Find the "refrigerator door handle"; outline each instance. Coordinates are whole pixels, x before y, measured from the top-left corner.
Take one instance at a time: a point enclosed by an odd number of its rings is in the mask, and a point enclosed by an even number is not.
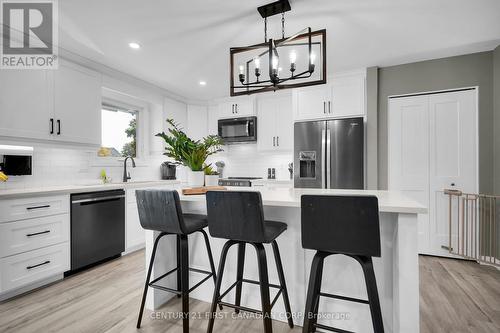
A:
[[[321,187],[322,188],[324,189],[327,188],[326,178],[325,171],[325,163],[326,159],[324,155],[325,154],[326,146],[326,130],[323,129],[321,132],[321,155],[323,155],[321,161]]]
[[[330,129],[326,130],[326,179],[326,187],[324,188],[330,188],[331,176],[331,142]]]

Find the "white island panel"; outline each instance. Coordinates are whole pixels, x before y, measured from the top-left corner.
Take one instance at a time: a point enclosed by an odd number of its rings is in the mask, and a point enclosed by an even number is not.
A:
[[[396,192],[306,189],[261,189],[265,219],[286,222],[289,228],[277,239],[281,254],[292,311],[299,317],[294,319],[295,324],[301,327],[311,263],[315,251],[303,250],[301,240],[300,197],[304,194],[347,195],[375,195],[379,198],[381,245],[381,258],[374,258],[374,265],[385,330],[389,332],[419,332],[419,298],[417,240],[417,213],[426,213],[426,208]],[[322,286],[322,292],[332,293],[366,299],[366,289],[361,266],[352,259],[341,255],[336,255],[326,258]],[[318,322],[348,330],[363,332],[372,332],[371,314],[367,305],[322,298],[318,311],[332,317],[318,320]],[[160,243],[152,277],[157,277],[176,266],[175,236],[165,236]],[[190,266],[210,271],[205,246],[201,234],[195,233],[189,237],[189,252]],[[236,280],[236,258],[237,246],[233,246],[228,254],[222,287],[222,292]],[[184,212],[206,213],[206,202],[204,196],[181,196],[181,201]],[[260,298],[258,286],[244,284],[241,304],[249,307],[260,308]],[[244,276],[249,279],[259,279],[255,251],[251,245],[247,245]],[[150,288],[148,296],[147,307],[151,309],[157,309],[174,295]],[[191,293],[190,297],[208,302],[212,301],[214,285],[210,280]],[[278,284],[278,277],[271,246],[266,245],[270,283]],[[215,263],[218,265],[220,254],[226,240],[210,238]],[[273,309],[274,318],[281,321],[286,321],[283,302],[281,297]],[[147,232],[146,257],[148,264],[154,240],[153,232]],[[193,285],[203,277],[195,273],[190,273],[190,285]],[[176,278],[174,273],[164,285],[176,288]],[[234,302],[234,290],[225,297],[227,301]],[[271,298],[277,292],[271,288]]]

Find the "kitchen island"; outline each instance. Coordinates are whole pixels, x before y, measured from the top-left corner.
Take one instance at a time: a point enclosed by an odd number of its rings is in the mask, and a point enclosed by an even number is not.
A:
[[[312,258],[315,252],[303,249],[301,243],[300,197],[305,194],[330,195],[374,195],[378,197],[380,217],[381,257],[373,259],[384,324],[385,332],[419,332],[419,274],[417,244],[417,214],[427,212],[426,208],[397,192],[389,191],[378,191],[274,188],[276,189],[259,189],[262,195],[265,219],[270,220],[281,221],[288,224],[288,228],[277,240],[280,250],[295,324],[301,326]],[[366,291],[363,274],[360,265],[352,259],[340,254],[326,258],[323,276],[322,292],[366,299]],[[319,307],[319,323],[359,332],[372,332],[369,306],[362,304],[322,298]],[[174,236],[167,236],[160,241],[153,271],[153,279],[176,267],[176,245]],[[209,271],[209,265],[202,237],[198,234],[190,235],[189,254],[190,266]],[[205,196],[181,196],[181,201],[184,212],[199,213],[206,213]],[[249,307],[260,308],[260,296],[258,286],[244,284],[241,304]],[[236,280],[236,247],[229,252],[222,287],[223,291]],[[175,295],[150,288],[146,305],[150,309],[157,309]],[[248,248],[245,260],[245,278],[258,280],[258,273],[255,252]],[[211,281],[207,281],[191,293],[190,297],[208,302],[212,300],[214,286]],[[276,283],[278,278],[271,248],[266,246],[270,283]],[[226,240],[211,238],[212,252],[217,266],[221,250]],[[281,297],[273,309],[273,319],[286,321],[283,303]],[[146,231],[146,263],[149,261],[156,232]],[[176,278],[173,274],[164,280],[164,285],[172,288],[176,288]],[[191,286],[203,278],[200,274],[190,272],[190,282]],[[230,302],[234,302],[234,291],[223,298]],[[276,292],[271,288],[271,299]],[[242,190],[242,188],[229,188],[229,190]]]

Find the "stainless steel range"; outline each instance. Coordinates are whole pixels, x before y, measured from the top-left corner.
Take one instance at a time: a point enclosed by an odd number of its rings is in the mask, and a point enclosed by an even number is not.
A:
[[[251,181],[254,180],[258,179],[262,179],[262,177],[230,177],[226,178],[220,179],[219,180],[218,184],[221,186],[236,186],[247,187],[251,187],[252,185]]]

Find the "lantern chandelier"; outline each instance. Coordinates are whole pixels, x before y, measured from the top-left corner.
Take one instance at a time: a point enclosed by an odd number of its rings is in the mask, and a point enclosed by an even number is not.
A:
[[[230,47],[230,64],[231,68],[230,87],[230,96],[245,95],[268,91],[321,84],[326,83],[326,30],[311,31],[310,26],[289,37],[285,37],[285,13],[291,10],[289,0],[281,0],[256,8],[264,20],[264,43],[243,47]],[[267,18],[281,13],[281,39],[268,39],[267,32]]]

